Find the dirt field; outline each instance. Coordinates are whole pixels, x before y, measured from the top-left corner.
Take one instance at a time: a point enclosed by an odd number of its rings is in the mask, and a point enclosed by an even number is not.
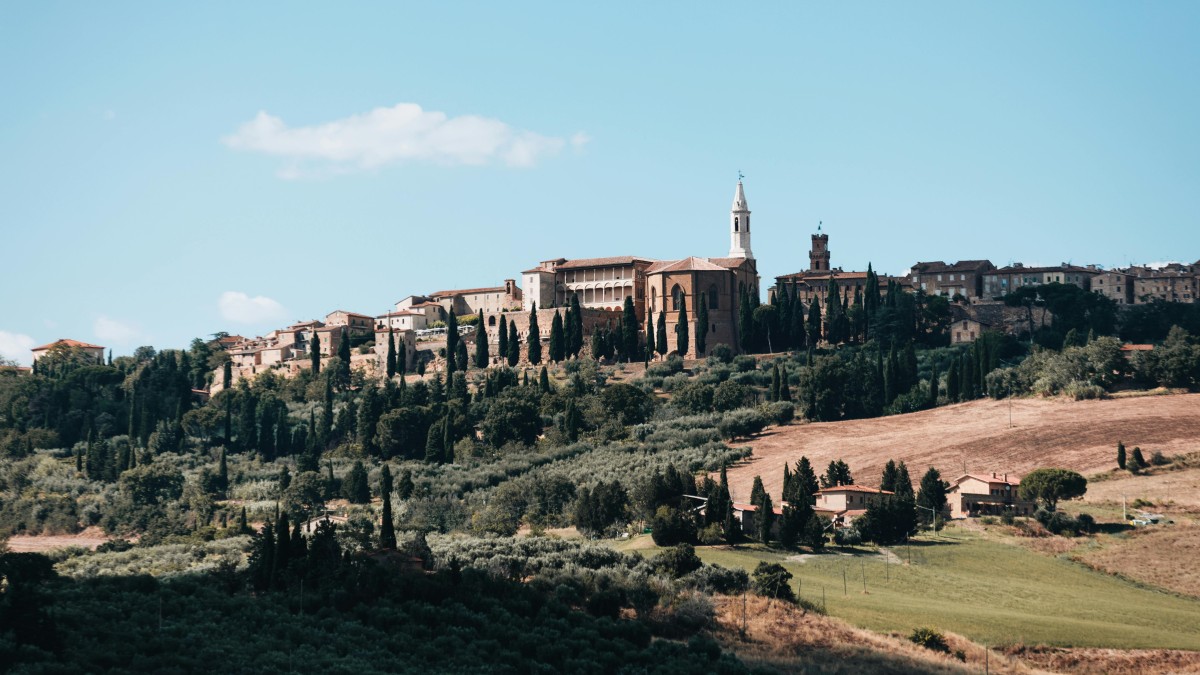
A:
[[[98,527],[90,527],[75,535],[40,535],[36,536],[24,535],[11,536],[7,541],[8,549],[14,552],[42,552],[57,549],[76,546],[93,550],[111,539]]]
[[[1176,524],[1141,528],[1124,537],[1107,539],[1102,546],[1089,549],[1071,556],[1094,568],[1193,597],[1200,597],[1200,568],[1194,564],[1200,553],[1200,527]]]
[[[752,458],[728,470],[731,492],[736,501],[748,500],[754,476],[761,475],[768,491],[778,500],[781,488],[783,466],[806,454],[819,474],[829,462],[841,458],[849,464],[858,483],[877,486],[883,465],[890,459],[906,462],[915,484],[929,466],[936,466],[949,481],[964,472],[1024,474],[1037,467],[1058,466],[1090,474],[1115,468],[1115,445],[1122,440],[1129,449],[1139,445],[1147,456],[1156,449],[1169,456],[1200,450],[1200,393],[1075,402],[1062,400],[1018,399],[1011,404],[1007,401],[982,400],[905,415],[855,421],[805,424],[771,428],[743,445],[753,448]]]
[[[1185,513],[1200,514],[1200,469],[1187,469],[1178,471],[1168,471],[1151,475],[1124,475],[1113,479],[1089,483],[1088,491],[1083,500],[1089,503],[1109,503],[1119,505],[1124,495],[1128,504],[1132,504],[1135,498],[1154,503],[1153,510],[1174,514]]]

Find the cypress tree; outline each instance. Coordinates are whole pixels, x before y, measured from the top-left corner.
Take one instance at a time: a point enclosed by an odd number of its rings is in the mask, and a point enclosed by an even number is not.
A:
[[[706,341],[710,328],[706,294],[702,293],[699,296],[699,302],[697,310],[697,320],[696,351],[697,357],[702,357],[706,351]]]
[[[238,531],[242,534],[248,533],[250,529],[248,525],[246,506],[242,506],[238,519]]]
[[[550,393],[551,389],[547,369],[544,365],[541,369],[539,377],[539,388],[541,394]]]
[[[232,363],[230,360],[226,360],[223,365],[223,389],[229,389],[232,382]]]
[[[459,340],[456,347],[454,358],[457,372],[464,373],[468,370],[469,363],[469,359],[465,342],[461,340]]]
[[[659,313],[656,328],[656,347],[659,354],[665,356],[668,351],[667,337],[665,319],[665,310]]]
[[[444,417],[430,425],[427,435],[424,461],[431,463],[440,463],[443,453]]]
[[[448,313],[446,324],[446,351],[448,356],[456,354],[456,348],[459,341],[458,326],[457,317],[452,308]]]
[[[686,294],[682,294],[675,332],[677,333],[677,350],[682,357],[686,358],[690,347],[690,329],[688,323],[688,315],[686,307]]]
[[[530,313],[527,352],[527,356],[530,364],[535,366],[540,364],[541,360],[541,348],[540,329],[538,325],[537,314],[537,305],[535,301],[532,305]]]
[[[792,397],[788,380],[788,373],[785,365],[780,368],[780,400],[787,402],[792,402]]]
[[[573,356],[577,357],[583,346],[583,326],[582,311],[579,303],[578,294],[573,294],[571,298],[570,305],[572,312],[572,321],[570,326],[563,327],[569,329],[568,333],[569,337],[569,347],[568,352]]]
[[[333,396],[332,385],[327,377],[325,383],[324,404],[322,410],[321,421],[318,435],[317,437],[322,447],[326,446],[332,438],[333,434]]]
[[[320,373],[320,364],[321,362],[319,337],[314,328],[310,345],[310,357],[311,371],[314,377]]]
[[[1119,442],[1117,448],[1117,461],[1118,467],[1122,470],[1126,468],[1126,449],[1123,442]]]
[[[395,376],[396,370],[396,352],[394,338],[394,333],[392,328],[389,324],[387,340],[388,338],[388,344],[386,358],[386,375],[389,380]]]
[[[897,466],[894,460],[889,459],[883,471],[880,484],[880,490],[895,492],[898,472]]]
[[[509,367],[515,367],[519,362],[520,358],[519,349],[519,337],[514,322],[509,322],[509,334],[507,348],[507,357]]]
[[[549,340],[549,357],[552,362],[558,363],[563,361],[565,357],[565,337],[562,317],[560,312],[556,311],[553,317]]]
[[[485,369],[488,367],[489,357],[488,351],[489,347],[488,342],[488,335],[484,321],[482,310],[479,310],[475,336],[475,364],[478,369]]]
[[[647,312],[646,341],[646,358],[649,359],[656,352],[656,348],[654,336],[653,321],[653,317],[652,312]]]
[[[229,488],[228,478],[228,470],[226,450],[224,446],[220,449],[217,483],[217,486],[223,495]]]
[[[929,391],[930,407],[936,407],[939,395],[939,385],[940,375],[938,371],[936,362],[934,361],[931,365],[931,374]]]
[[[634,306],[632,296],[626,296],[623,306],[623,313],[621,326],[624,360],[633,361],[639,357],[638,332],[638,323]],[[698,348],[701,343],[698,336]]]
[[[508,330],[506,317],[502,314],[500,318],[498,334],[498,356],[502,358],[507,358],[508,354]]]
[[[282,574],[288,569],[290,562],[290,542],[288,538],[290,527],[286,510],[279,514],[275,531],[277,539],[275,557],[274,562],[275,572],[273,576],[276,582],[282,582]]]
[[[764,492],[756,513],[756,523],[758,531],[758,538],[765,545],[770,545],[772,537],[772,529],[775,517],[772,500],[769,494]]]
[[[778,363],[773,364],[769,396],[772,402],[780,400],[780,384],[781,386],[780,373]]]
[[[403,500],[409,499],[415,490],[415,485],[410,471],[406,470],[400,476],[396,490],[398,496]]]
[[[339,365],[338,373],[339,381],[342,387],[348,388],[350,383],[351,361],[350,340],[345,327],[343,327],[340,336],[338,357],[342,361]]]
[[[382,519],[380,533],[380,546],[384,549],[394,549],[397,545],[392,512],[391,495],[393,490],[392,477],[389,465],[385,463],[381,469],[381,477]]]
[[[959,401],[960,383],[960,378],[958,370],[958,359],[956,358],[951,360],[947,373],[946,382],[946,394],[949,402],[953,403]]]
[[[894,492],[898,498],[912,500],[914,496],[911,479],[905,462],[898,463],[897,469],[896,480]]]
[[[750,353],[754,351],[755,343],[754,327],[752,317],[752,312],[749,295],[744,286],[741,286],[739,292],[738,317],[739,339],[739,344],[743,353]]]
[[[809,306],[806,330],[807,343],[810,350],[814,348],[821,340],[822,327],[821,312],[819,300],[814,294]]]

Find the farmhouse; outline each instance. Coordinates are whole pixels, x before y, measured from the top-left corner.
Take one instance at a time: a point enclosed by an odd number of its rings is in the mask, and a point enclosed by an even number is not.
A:
[[[1035,503],[1020,500],[1016,494],[1020,483],[1019,479],[1009,478],[1008,474],[999,474],[992,472],[989,477],[970,474],[965,474],[954,480],[947,494],[951,518],[962,518],[980,515],[999,515],[1008,510],[1014,515],[1026,516],[1032,514],[1036,508]]]
[[[877,503],[886,495],[893,495],[893,492],[861,485],[838,485],[818,490],[814,507],[815,511],[830,516],[836,527],[849,527],[856,518],[864,514],[869,506]]]
[[[105,347],[91,344],[71,339],[59,339],[57,341],[31,349],[33,362],[49,354],[54,350],[78,349],[100,362],[103,360]]]

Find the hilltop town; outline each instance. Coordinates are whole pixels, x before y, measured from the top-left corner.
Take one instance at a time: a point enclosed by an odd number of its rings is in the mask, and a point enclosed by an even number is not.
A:
[[[469,344],[486,335],[491,363],[507,362],[507,342],[514,333],[519,343],[529,343],[531,318],[536,323],[539,342],[549,344],[555,316],[575,307],[585,346],[597,330],[621,332],[625,302],[631,302],[641,343],[661,316],[666,328],[667,346],[657,351],[692,358],[705,357],[704,346],[722,344],[743,352],[746,320],[743,306],[757,307],[762,288],[751,243],[751,215],[742,180],[738,180],[729,216],[730,251],[723,257],[684,257],[673,261],[634,255],[544,260],[531,267],[493,287],[452,289],[405,296],[381,314],[368,314],[337,309],[320,320],[301,321],[256,337],[221,336],[216,343],[230,354],[229,383],[269,371],[289,376],[312,366],[314,351],[322,360],[341,355],[370,377],[384,373],[390,339],[399,371],[413,372],[444,368],[447,324],[451,316]],[[1030,321],[1043,326],[1053,318],[1044,306],[1019,307],[1003,302],[1014,292],[1050,284],[1068,285],[1103,296],[1120,308],[1161,302],[1193,304],[1200,298],[1200,263],[1104,269],[1097,265],[1026,266],[1020,263],[997,267],[990,260],[920,261],[898,276],[834,267],[829,235],[818,229],[812,236],[807,269],[778,276],[766,291],[768,304],[775,304],[782,294],[804,306],[804,313],[836,296],[846,315],[863,305],[872,285],[882,296],[894,289],[917,296],[946,300],[942,319],[949,344],[971,343],[986,331],[995,330],[1015,335],[1030,332]],[[215,372],[211,384],[213,395],[226,386],[226,373]],[[703,303],[708,322],[702,340],[699,309]],[[829,341],[829,322],[821,328],[821,339]],[[679,335],[693,336],[680,351]],[[35,359],[53,345],[34,349]],[[104,347],[84,345],[101,353]],[[528,361],[523,348],[519,360]]]

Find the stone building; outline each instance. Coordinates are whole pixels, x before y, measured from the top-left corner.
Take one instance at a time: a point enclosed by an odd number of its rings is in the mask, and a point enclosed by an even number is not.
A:
[[[1074,285],[1084,290],[1091,290],[1091,280],[1102,272],[1094,265],[1084,267],[1063,263],[1058,266],[1042,267],[1027,267],[1020,263],[985,272],[983,276],[983,297],[989,299],[998,299],[1023,287],[1057,283]]]
[[[1126,272],[1118,270],[1106,270],[1099,273],[1092,279],[1092,291],[1108,298],[1118,305],[1126,305],[1133,304],[1134,298],[1133,293],[1134,287],[1133,283],[1134,277]]]
[[[91,344],[72,339],[59,339],[54,342],[31,349],[32,359],[34,362],[58,349],[65,350],[74,348],[83,352],[100,362],[104,360],[105,347]]]
[[[345,327],[350,333],[358,335],[368,335],[372,333],[375,322],[374,318],[368,315],[340,310],[336,310],[325,316],[324,325],[328,327]]]
[[[867,278],[867,271],[845,271],[840,268],[831,268],[831,252],[828,247],[828,235],[822,232],[819,224],[817,233],[813,234],[809,256],[810,264],[807,270],[776,277],[776,284],[771,290],[773,294],[785,285],[794,298],[798,298],[806,305],[810,304],[815,296],[823,302],[827,298],[830,279],[834,280],[842,296],[852,301],[856,292],[865,290]],[[881,295],[886,295],[889,282],[894,282],[907,289],[912,285],[907,277],[893,277],[879,273],[878,278]]]
[[[485,313],[516,310],[522,308],[522,292],[513,279],[505,279],[503,286],[439,291],[429,295],[426,301],[437,303],[446,312],[452,312],[457,316],[472,314],[482,311]],[[410,305],[414,307],[425,303],[419,302]]]
[[[1132,267],[1122,271],[1130,275],[1132,288],[1132,303],[1137,304],[1145,304],[1156,300],[1169,302],[1196,303],[1200,288],[1200,266],[1172,263],[1159,267]]]
[[[909,278],[914,289],[919,289],[930,295],[940,295],[950,297],[961,296],[970,300],[981,298],[983,294],[983,275],[996,268],[989,260],[963,260],[949,265],[942,261],[918,262],[910,269]]]
[[[612,257],[567,260],[563,258],[543,261],[536,267],[523,271],[523,309],[528,312],[536,302],[538,308],[566,307],[572,295],[577,295],[581,307],[600,309],[622,309],[626,297],[632,297],[639,320],[644,319],[646,271],[656,260],[635,256],[616,256]]]

